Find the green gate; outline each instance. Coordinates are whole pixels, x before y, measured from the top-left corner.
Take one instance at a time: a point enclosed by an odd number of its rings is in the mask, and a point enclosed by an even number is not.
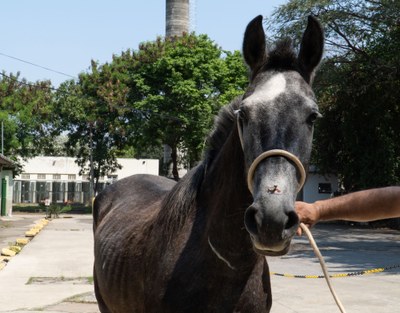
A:
[[[7,185],[7,180],[4,178],[2,178],[1,183],[1,216],[5,216],[6,214],[6,203]]]

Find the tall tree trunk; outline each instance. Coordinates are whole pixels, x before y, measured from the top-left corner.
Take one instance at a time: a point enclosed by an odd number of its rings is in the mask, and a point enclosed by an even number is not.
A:
[[[172,147],[174,148],[171,148],[171,152],[172,166],[172,172],[173,178],[177,181],[178,181],[180,177],[179,178],[178,165],[178,152],[176,147]]]

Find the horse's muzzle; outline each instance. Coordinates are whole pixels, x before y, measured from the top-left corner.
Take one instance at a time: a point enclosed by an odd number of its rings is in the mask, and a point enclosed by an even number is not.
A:
[[[299,219],[293,208],[285,212],[284,210],[280,210],[269,212],[260,208],[254,203],[246,211],[244,220],[245,226],[251,237],[254,250],[258,253],[264,255],[271,255],[275,256],[279,255],[283,255],[287,253],[292,239],[295,234],[299,224]]]

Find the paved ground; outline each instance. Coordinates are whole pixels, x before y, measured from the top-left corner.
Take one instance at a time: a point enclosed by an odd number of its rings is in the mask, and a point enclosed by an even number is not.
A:
[[[74,215],[52,220],[18,255],[12,258],[4,269],[0,271],[0,312],[27,313],[39,312],[58,313],[95,313],[99,312],[93,292],[92,275],[93,254],[92,225],[91,216],[79,215]],[[6,246],[19,237],[24,237],[25,232],[42,219],[44,215],[16,215],[11,218],[5,217],[0,220],[0,248]]]
[[[384,229],[373,229],[332,224],[319,224],[312,230],[313,234],[331,274],[348,273],[371,269],[390,267],[394,265],[400,266],[400,231]],[[333,285],[347,312],[380,313],[400,313],[400,267],[378,273],[359,276],[352,276],[332,279]],[[321,313],[334,313],[339,312],[324,279],[300,278],[292,278],[272,276],[273,304],[272,313]],[[300,275],[322,275],[322,270],[305,236],[297,237],[291,251],[288,255],[277,258],[269,258],[270,271]]]
[[[17,256],[11,259],[6,267],[0,271],[0,312],[27,313],[37,312],[58,313],[98,313],[91,282],[92,276],[92,244],[91,217],[80,215],[65,216],[52,220]],[[314,228],[313,233],[332,274],[384,267],[400,264],[400,232],[391,230],[379,230],[331,224],[323,224]],[[353,277],[333,278],[333,284],[348,313],[363,312],[395,313],[400,311],[400,269],[396,268],[380,273]],[[338,312],[324,279],[298,278],[290,278],[272,275],[273,303],[272,313],[334,313]],[[290,254],[277,258],[268,258],[271,272],[301,275],[320,275],[321,270],[306,237],[296,237]],[[15,215],[13,218],[0,218],[0,248],[8,245],[41,219],[44,215]]]

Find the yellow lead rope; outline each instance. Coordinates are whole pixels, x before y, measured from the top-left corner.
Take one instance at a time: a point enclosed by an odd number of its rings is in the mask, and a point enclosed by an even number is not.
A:
[[[311,233],[307,226],[305,224],[301,223],[300,222],[300,226],[307,236],[314,251],[314,252],[318,258],[322,269],[324,273],[325,278],[329,288],[337,305],[342,313],[346,313],[346,312],[332,285],[330,279],[328,271],[326,265],[322,256]]]

